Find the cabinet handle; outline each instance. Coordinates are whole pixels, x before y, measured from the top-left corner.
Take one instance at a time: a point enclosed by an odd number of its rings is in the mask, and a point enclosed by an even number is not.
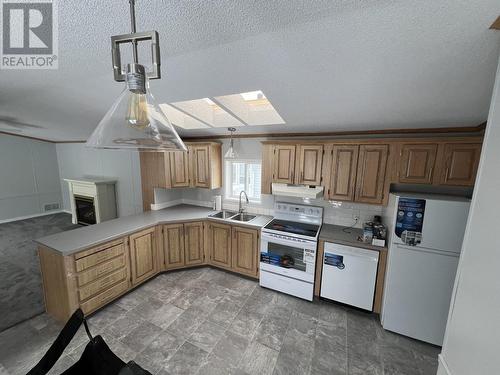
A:
[[[429,174],[429,179],[432,179],[433,167],[433,165],[430,169]]]

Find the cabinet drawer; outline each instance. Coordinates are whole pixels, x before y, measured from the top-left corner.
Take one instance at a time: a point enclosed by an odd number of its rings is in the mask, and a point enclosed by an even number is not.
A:
[[[128,280],[124,280],[124,281],[103,292],[83,303],[80,306],[85,315],[94,311],[99,308],[103,306],[115,298],[123,293],[128,290],[129,285]]]
[[[76,260],[76,271],[79,272],[96,265],[123,254],[125,249],[123,245],[124,244],[120,244],[103,250],[88,256],[84,257],[80,259]]]
[[[125,254],[118,257],[105,262],[98,265],[92,268],[77,275],[77,280],[79,288],[80,287],[101,277],[109,273],[119,269],[125,267],[126,263]]]
[[[122,269],[108,275],[91,283],[84,287],[79,289],[79,300],[83,301],[105,290],[111,286],[123,280],[127,279],[127,268],[122,268]]]

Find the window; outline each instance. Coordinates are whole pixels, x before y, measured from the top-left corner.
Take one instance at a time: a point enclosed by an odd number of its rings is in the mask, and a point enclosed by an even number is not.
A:
[[[226,179],[225,197],[231,199],[239,199],[239,193],[243,190],[247,193],[249,200],[260,202],[261,186],[261,162],[254,160],[227,160],[225,169]]]

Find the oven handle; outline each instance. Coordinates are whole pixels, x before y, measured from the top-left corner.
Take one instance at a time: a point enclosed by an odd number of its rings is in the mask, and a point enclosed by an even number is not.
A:
[[[308,241],[304,242],[298,242],[282,238],[278,238],[268,234],[264,233],[262,233],[262,240],[264,241],[287,245],[295,248],[312,250],[316,251],[317,247],[317,242]]]

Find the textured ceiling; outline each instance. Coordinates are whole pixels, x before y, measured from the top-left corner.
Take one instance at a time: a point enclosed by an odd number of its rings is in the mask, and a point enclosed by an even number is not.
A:
[[[156,29],[160,34],[163,78],[151,83],[153,92],[160,103],[210,97],[262,89],[286,122],[287,125],[238,128],[239,133],[285,132],[352,130],[476,125],[486,120],[500,45],[500,33],[488,29],[500,11],[498,0],[345,1],[333,0],[171,0],[155,1],[137,0],[138,31]],[[0,128],[53,140],[82,140],[87,138],[122,89],[122,85],[112,80],[109,36],[129,32],[128,0],[91,1],[59,0],[59,69],[55,71],[0,71]],[[224,129],[180,130],[181,135],[225,134]],[[1,118],[14,120],[3,124]]]

